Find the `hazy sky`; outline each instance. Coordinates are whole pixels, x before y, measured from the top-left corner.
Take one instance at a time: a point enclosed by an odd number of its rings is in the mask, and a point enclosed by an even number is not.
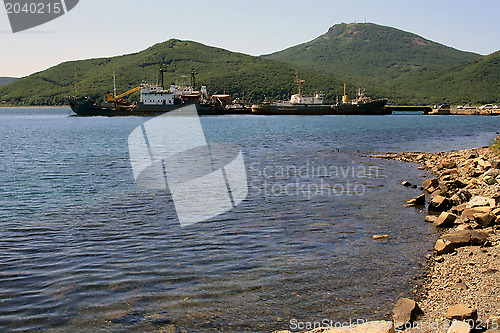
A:
[[[67,60],[107,57],[140,51],[154,44],[173,38],[197,41],[206,44],[253,55],[266,54],[311,40],[326,32],[332,25],[343,22],[371,22],[413,32],[425,38],[459,49],[487,55],[500,49],[500,0],[301,0],[185,0],[80,0],[79,4],[67,14],[46,24],[25,32],[12,34],[5,8],[0,6],[0,76],[10,76],[19,77],[43,70]]]

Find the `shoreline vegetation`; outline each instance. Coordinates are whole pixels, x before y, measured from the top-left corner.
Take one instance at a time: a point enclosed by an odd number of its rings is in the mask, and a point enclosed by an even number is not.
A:
[[[388,153],[369,157],[417,164],[419,169],[429,171],[436,177],[426,180],[419,188],[423,192],[419,196],[407,201],[407,209],[414,207],[428,213],[423,222],[433,223],[439,234],[432,253],[426,256],[428,267],[424,275],[415,279],[422,279],[414,299],[400,298],[387,318],[357,325],[355,319],[345,323],[335,323],[335,327],[323,324],[319,327],[308,327],[300,332],[315,333],[359,333],[364,332],[379,333],[400,330],[411,333],[435,333],[500,332],[500,136],[492,146],[458,151],[432,153],[418,152]],[[413,186],[410,182],[404,181],[401,186]],[[283,330],[273,333],[288,333],[291,331]]]

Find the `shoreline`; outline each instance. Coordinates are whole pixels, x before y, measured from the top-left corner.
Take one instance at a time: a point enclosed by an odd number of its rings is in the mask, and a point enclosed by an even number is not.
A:
[[[422,223],[433,223],[439,234],[432,254],[425,255],[427,266],[423,275],[414,279],[421,279],[413,300],[403,298],[395,301],[394,309],[391,313],[393,319],[383,318],[374,322],[340,328],[322,327],[299,332],[303,333],[394,332],[394,328],[405,328],[404,332],[415,333],[435,333],[500,332],[500,154],[491,147],[483,147],[456,151],[432,153],[418,152],[388,153],[369,157],[417,164],[419,169],[429,171],[435,178],[428,179],[422,184],[417,184],[422,194],[415,198],[407,198],[407,210],[412,207],[426,211],[428,215]],[[498,149],[500,145],[500,136],[495,141]],[[285,329],[274,333],[292,333]],[[403,182],[402,186],[413,186],[408,182]],[[459,321],[453,325],[453,320]]]

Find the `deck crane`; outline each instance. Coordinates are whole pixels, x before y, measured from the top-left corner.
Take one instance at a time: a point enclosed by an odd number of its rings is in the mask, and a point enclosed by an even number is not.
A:
[[[141,89],[141,86],[138,86],[126,92],[116,96],[113,96],[109,91],[107,94],[107,101],[110,102],[114,102],[120,99],[121,98],[131,94]]]

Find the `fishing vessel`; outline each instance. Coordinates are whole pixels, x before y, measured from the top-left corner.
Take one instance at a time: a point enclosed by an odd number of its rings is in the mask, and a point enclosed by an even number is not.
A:
[[[190,104],[195,104],[199,115],[215,115],[224,114],[225,100],[218,95],[209,97],[206,86],[202,86],[200,90],[196,90],[195,71],[191,71],[191,85],[172,85],[166,90],[164,86],[163,69],[160,69],[160,77],[161,81],[156,85],[152,85],[145,83],[126,92],[116,96],[116,84],[113,95],[108,91],[105,103],[99,103],[87,97],[68,97],[68,103],[72,110],[79,116],[157,116],[177,109]],[[140,100],[136,103],[130,102],[126,97],[137,91],[140,91]]]
[[[346,91],[346,86],[344,83],[344,94],[342,98],[342,102],[331,105],[323,105],[323,94],[315,92],[314,96],[302,96],[301,91],[301,84],[305,81],[296,79],[299,86],[299,93],[291,96],[290,100],[286,102],[268,103],[264,103],[260,105],[252,105],[252,113],[258,115],[380,115],[389,114],[392,112],[384,109],[388,99],[381,99],[373,100],[365,95],[359,88],[357,98],[353,100],[349,100]]]

